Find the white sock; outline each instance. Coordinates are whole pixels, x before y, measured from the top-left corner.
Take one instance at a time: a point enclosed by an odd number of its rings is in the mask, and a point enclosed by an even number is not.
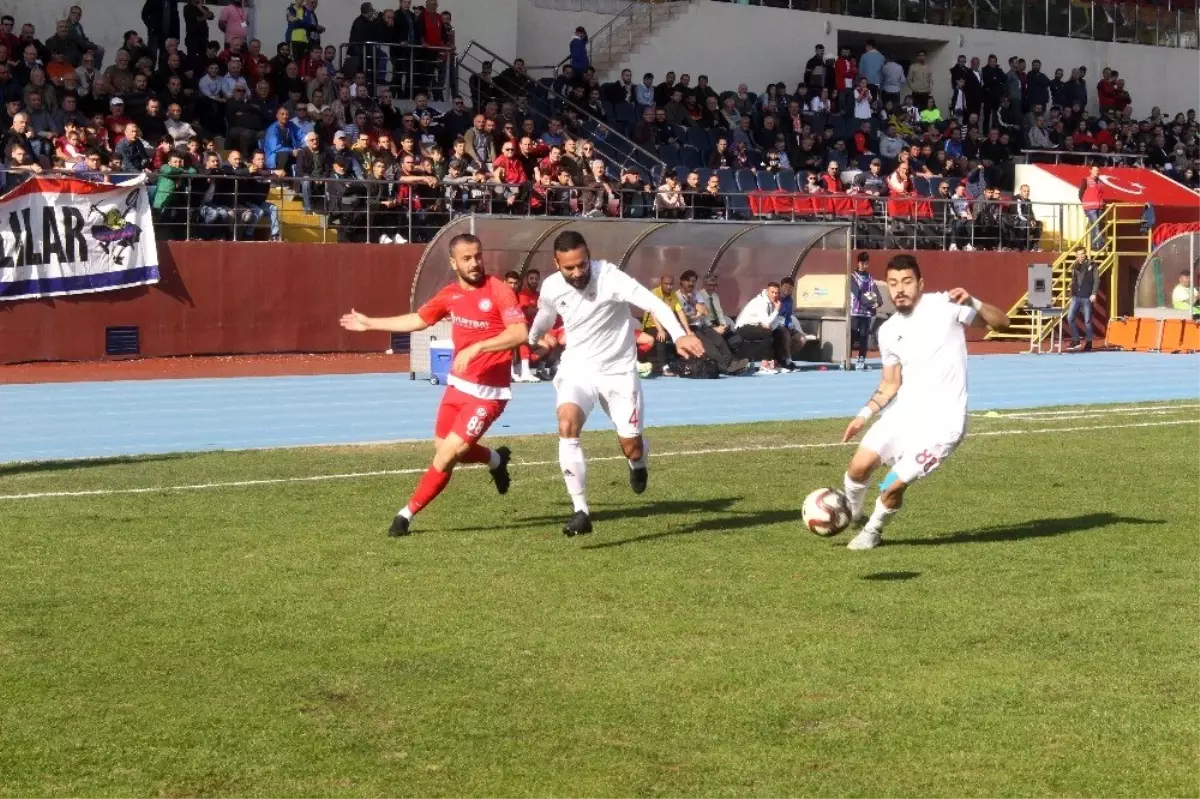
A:
[[[576,512],[589,513],[586,497],[586,475],[587,467],[579,438],[559,438],[559,458],[560,466],[567,489],[570,495]]]
[[[890,519],[899,509],[889,509],[883,503],[881,498],[877,498],[873,513],[864,529],[868,529],[881,533],[884,527]]]
[[[865,495],[868,487],[867,484],[862,484],[855,482],[847,472],[844,476],[844,492],[850,503],[853,519],[859,518],[862,513],[865,500]]]
[[[530,364],[528,359],[521,359],[521,375],[527,377],[531,375],[530,368]]]
[[[502,462],[500,454],[495,450],[490,450],[488,469],[493,470],[499,468]]]
[[[401,516],[411,521],[414,515],[407,505],[401,509],[397,515]]]

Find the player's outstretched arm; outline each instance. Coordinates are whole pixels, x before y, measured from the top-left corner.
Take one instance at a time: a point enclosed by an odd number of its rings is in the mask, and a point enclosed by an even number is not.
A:
[[[548,301],[539,298],[538,311],[528,332],[528,343],[532,346],[539,346],[542,339],[552,328],[557,315],[556,311]]]
[[[1006,313],[997,307],[973,297],[965,289],[955,288],[948,292],[949,298],[954,302],[960,305],[970,305],[976,312],[975,319],[971,322],[974,326],[998,331],[1007,329],[1011,323]]]
[[[874,415],[880,412],[892,402],[899,390],[902,383],[901,365],[897,364],[884,364],[881,381],[876,391],[847,427],[842,438],[842,443],[849,442],[859,433],[866,422]]]
[[[369,317],[352,309],[349,313],[342,316],[340,320],[340,325],[347,330],[356,332],[375,331],[383,331],[407,333],[426,329],[430,325],[417,313],[411,313],[393,317],[379,318]]]

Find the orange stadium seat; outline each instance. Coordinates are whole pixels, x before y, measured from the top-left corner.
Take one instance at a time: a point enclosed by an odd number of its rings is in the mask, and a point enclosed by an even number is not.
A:
[[[1132,349],[1136,351],[1145,352],[1155,351],[1159,348],[1162,325],[1161,320],[1147,319],[1140,319]]]
[[[1126,350],[1132,350],[1135,343],[1140,320],[1136,318],[1121,317],[1110,322],[1107,327],[1106,334],[1106,343],[1108,347]]]
[[[1189,320],[1184,322],[1180,344],[1180,351],[1190,353],[1200,351],[1200,321]]]
[[[1180,351],[1185,322],[1185,320],[1179,319],[1168,319],[1162,321],[1161,330],[1160,345],[1158,349],[1162,352],[1167,353],[1176,353]]]

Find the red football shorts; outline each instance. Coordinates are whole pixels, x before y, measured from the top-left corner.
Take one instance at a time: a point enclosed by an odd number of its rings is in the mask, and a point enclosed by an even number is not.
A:
[[[467,394],[451,386],[447,388],[440,403],[435,424],[435,437],[444,438],[452,432],[468,443],[476,443],[502,414],[507,404],[507,400],[485,400]]]

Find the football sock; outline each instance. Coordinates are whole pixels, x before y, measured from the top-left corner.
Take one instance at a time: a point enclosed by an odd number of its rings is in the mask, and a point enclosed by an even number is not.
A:
[[[520,374],[524,377],[528,377],[531,375],[530,368],[530,363],[528,357],[526,357],[521,359],[521,369]]]
[[[442,472],[431,466],[424,474],[418,483],[407,505],[401,512],[410,519],[418,513],[438,496],[450,481],[452,475],[450,471]]]
[[[852,519],[856,519],[862,514],[865,498],[865,496],[868,486],[854,481],[847,472],[844,476],[844,492],[848,498],[852,513]]]
[[[476,443],[471,445],[465,454],[459,458],[459,463],[470,464],[488,464],[490,468],[494,468],[499,465],[500,460],[498,454],[486,447]]]
[[[881,533],[883,529],[891,518],[900,509],[889,509],[883,503],[881,498],[877,498],[873,512],[865,528]]]
[[[559,438],[559,458],[560,466],[568,492],[571,497],[575,511],[589,512],[586,497],[586,473],[587,467],[579,438]]]

